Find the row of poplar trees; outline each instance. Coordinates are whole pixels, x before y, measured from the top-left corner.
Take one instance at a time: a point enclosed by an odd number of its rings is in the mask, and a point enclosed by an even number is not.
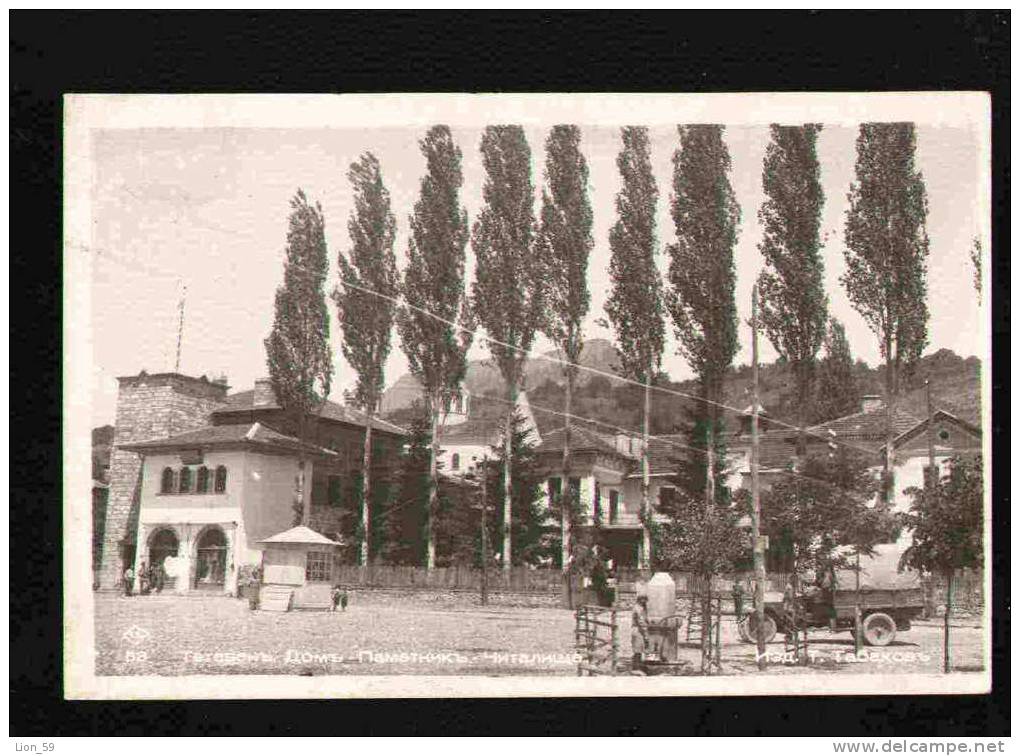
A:
[[[462,155],[447,126],[433,126],[419,143],[427,165],[411,215],[406,269],[399,274],[394,255],[395,221],[377,158],[366,152],[347,172],[356,203],[348,224],[351,245],[337,255],[341,279],[333,293],[342,332],[344,357],[357,374],[355,400],[371,419],[378,410],[394,324],[411,370],[421,383],[431,428],[426,566],[434,567],[440,419],[446,400],[460,388],[475,329],[483,327],[489,351],[507,385],[501,501],[504,533],[510,532],[513,461],[510,430],[529,352],[539,332],[548,335],[566,359],[564,415],[569,419],[590,302],[587,277],[593,241],[587,166],[577,125],[553,126],[546,141],[545,181],[536,218],[529,146],[520,125],[486,127],[480,145],[484,169],[483,206],[472,227],[460,200]],[[665,282],[658,267],[657,198],[647,127],[623,127],[617,164],[622,180],[609,239],[612,287],[606,307],[620,355],[620,375],[644,386],[641,517],[645,525],[641,560],[646,567],[651,553],[648,446],[651,391],[660,372],[668,313],[680,352],[697,375],[701,394],[692,411],[691,445],[696,451],[685,471],[689,491],[702,491],[706,525],[719,519],[725,460],[723,451],[723,380],[738,348],[734,255],[741,213],[729,180],[731,165],[722,125],[678,126],[670,208],[677,241],[668,245]],[[846,218],[846,272],[842,278],[851,302],[877,336],[886,367],[889,443],[886,461],[891,471],[892,410],[901,368],[917,360],[927,340],[925,191],[914,161],[916,132],[910,123],[873,123],[860,126],[855,177]],[[772,126],[762,174],[766,200],[758,213],[764,235],[759,247],[766,263],[758,278],[765,332],[780,356],[792,365],[801,412],[810,411],[817,354],[824,341],[842,336],[841,326],[828,318],[819,227],[823,198],[816,146],[820,125]],[[324,288],[328,264],[322,210],[299,191],[292,201],[283,284],[277,291],[274,326],[265,343],[270,376],[280,404],[297,415],[299,435],[329,394],[332,372]],[[371,425],[364,446],[361,534],[370,534]],[[563,565],[569,564],[573,502],[565,489],[561,504]],[[469,292],[464,280],[467,244],[475,255],[475,279]],[[567,480],[571,463],[570,422],[566,422],[562,467]],[[509,569],[513,545],[508,535],[503,540],[502,565]],[[360,551],[363,563],[370,558],[367,536]]]

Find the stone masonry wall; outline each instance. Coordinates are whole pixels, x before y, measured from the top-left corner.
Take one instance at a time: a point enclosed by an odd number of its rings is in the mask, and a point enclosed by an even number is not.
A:
[[[125,549],[133,550],[136,538],[141,488],[141,459],[139,455],[119,448],[122,444],[163,438],[210,424],[209,413],[225,399],[227,386],[178,374],[160,374],[148,375],[143,372],[137,376],[120,378],[113,451],[111,456],[109,497],[102,543],[102,558],[97,583],[100,590],[112,590],[122,587],[123,572],[126,568]]]

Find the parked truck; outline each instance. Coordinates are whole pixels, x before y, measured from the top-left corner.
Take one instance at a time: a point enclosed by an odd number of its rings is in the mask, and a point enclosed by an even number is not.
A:
[[[836,571],[834,586],[813,586],[796,598],[795,611],[784,605],[782,593],[766,593],[764,631],[765,643],[771,641],[778,632],[789,633],[794,629],[833,628],[837,631],[854,631],[856,608],[860,601],[864,642],[872,646],[885,646],[893,642],[897,633],[910,630],[912,621],[923,614],[924,598],[919,575],[913,570],[898,572],[900,550],[891,544],[878,547],[874,556],[860,558],[860,587],[858,591],[856,570]],[[752,610],[737,626],[742,641],[756,643],[756,617]]]

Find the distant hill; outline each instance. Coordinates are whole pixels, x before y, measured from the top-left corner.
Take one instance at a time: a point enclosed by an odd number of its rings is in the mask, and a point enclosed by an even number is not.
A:
[[[920,419],[926,413],[925,378],[930,379],[935,408],[946,410],[969,422],[980,424],[980,361],[977,357],[961,358],[949,349],[943,349],[922,357],[912,376],[905,378],[899,406]],[[640,388],[581,370],[574,400],[573,414],[634,431],[640,428],[643,394]],[[526,369],[526,384],[530,403],[541,433],[563,425],[562,418],[541,409],[563,410],[564,379],[559,365],[545,360],[531,360]],[[760,392],[763,406],[776,419],[793,424],[797,416],[792,372],[786,364],[778,361],[760,366]],[[661,392],[653,392],[651,433],[659,434],[675,432],[683,426],[684,415],[693,402]],[[421,392],[413,376],[405,375],[383,397],[383,412],[389,419],[407,421],[408,409]],[[469,364],[465,385],[473,396],[503,396],[503,383],[496,368],[487,362],[475,361]],[[741,410],[750,404],[751,369],[748,364],[731,368],[725,382],[725,403]],[[595,339],[585,344],[580,364],[613,374],[619,361],[615,347],[606,339]],[[859,360],[855,367],[859,393],[884,395],[883,366],[872,368]],[[678,392],[697,394],[697,383],[693,380],[679,382],[667,381],[661,384]]]

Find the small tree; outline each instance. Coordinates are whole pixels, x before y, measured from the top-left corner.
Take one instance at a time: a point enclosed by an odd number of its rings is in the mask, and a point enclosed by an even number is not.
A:
[[[762,179],[766,198],[758,213],[764,231],[759,247],[767,265],[757,277],[761,299],[760,317],[769,340],[782,358],[788,361],[793,371],[797,398],[798,427],[797,455],[803,457],[806,452],[804,431],[810,412],[816,355],[826,333],[827,298],[824,290],[819,227],[824,202],[816,144],[820,126],[812,124],[801,126],[781,126],[773,124],[765,158]]]
[[[368,564],[370,555],[372,495],[372,426],[384,386],[384,366],[389,353],[398,283],[395,256],[393,250],[396,226],[390,207],[389,194],[384,186],[378,160],[370,153],[365,153],[347,172],[354,191],[356,205],[348,223],[352,246],[347,256],[341,253],[337,258],[342,282],[333,292],[343,336],[342,354],[359,375],[353,398],[366,414],[360,499],[361,505],[361,564]]]
[[[513,414],[522,385],[526,360],[539,327],[544,323],[541,266],[535,264],[533,245],[534,223],[534,193],[531,176],[530,151],[521,125],[487,126],[482,138],[481,150],[486,177],[483,187],[484,206],[473,229],[473,247],[476,257],[476,271],[473,289],[473,310],[487,332],[489,349],[506,385],[508,406],[503,435],[504,503],[512,502],[513,432]],[[503,519],[505,532],[502,555],[503,569],[509,569],[512,561],[511,508],[504,506]]]
[[[472,339],[472,324],[464,287],[464,270],[467,244],[469,236],[467,214],[460,205],[459,192],[463,182],[461,167],[462,156],[447,126],[433,126],[419,144],[428,166],[410,222],[411,228],[407,264],[401,288],[407,306],[398,312],[397,322],[403,348],[411,371],[422,384],[429,422],[430,456],[426,509],[425,565],[430,570],[435,564],[435,539],[438,493],[439,418],[452,394],[459,390],[466,370],[466,354]]]
[[[612,289],[605,308],[614,329],[623,375],[644,384],[644,398],[642,416],[641,478],[642,567],[647,567],[651,558],[651,507],[649,498],[650,478],[648,447],[651,406],[651,385],[660,367],[664,343],[664,322],[661,278],[656,264],[657,244],[655,215],[658,192],[651,166],[647,127],[625,127],[621,132],[623,147],[616,161],[624,184],[616,199],[617,220],[610,232],[610,273]]]
[[[830,318],[824,345],[824,356],[819,365],[816,398],[814,404],[814,421],[820,423],[856,412],[859,400],[859,391],[854,371],[854,361],[843,325],[836,319]]]
[[[982,454],[968,457],[956,456],[949,460],[948,471],[941,475],[938,484],[927,489],[912,487],[906,491],[912,496],[911,509],[904,519],[904,525],[912,533],[912,543],[901,558],[901,567],[908,567],[943,577],[946,583],[946,597],[944,619],[944,672],[951,672],[950,641],[950,624],[953,583],[956,572],[961,569],[980,568],[983,564],[984,483]]]
[[[593,244],[592,229],[592,213],[588,192],[588,167],[580,148],[580,128],[572,125],[553,126],[546,143],[546,187],[542,195],[541,223],[537,249],[540,263],[546,277],[546,298],[547,316],[544,332],[559,347],[565,357],[564,376],[566,380],[564,403],[565,420],[562,476],[565,481],[570,475],[570,441],[572,402],[578,371],[577,365],[584,345],[582,322],[590,307],[590,295],[587,282],[588,261]],[[561,508],[561,563],[566,567],[570,538],[570,516],[567,508]]]
[[[423,406],[418,402],[413,409],[417,409],[408,425],[407,442],[398,461],[395,479],[395,494],[385,517],[387,528],[386,543],[382,550],[382,557],[391,564],[415,565],[421,564],[425,556],[428,533],[427,508],[430,494],[431,418]]]
[[[271,333],[264,341],[270,380],[277,400],[288,416],[300,440],[307,441],[311,438],[310,421],[326,401],[331,387],[332,365],[329,344],[329,318],[324,291],[328,265],[323,213],[319,205],[310,206],[303,191],[299,190],[291,202],[284,267],[284,279],[275,296],[275,315]],[[310,517],[310,504],[305,477],[306,463],[302,458],[297,483],[294,524],[308,524]]]
[[[861,125],[858,140],[854,182],[851,186],[845,229],[845,248],[846,271],[841,278],[851,303],[878,338],[881,354],[886,363],[885,386],[887,419],[886,425],[885,476],[884,498],[888,504],[894,485],[892,477],[895,466],[893,450],[895,405],[902,370],[915,365],[927,343],[928,317],[926,271],[928,240],[925,226],[928,208],[923,178],[915,166],[916,135],[913,123],[866,123]]]
[[[706,503],[702,488],[696,480],[704,474],[687,463],[682,463],[676,479],[677,489],[668,505],[669,521],[655,527],[657,569],[690,572],[696,582],[695,594],[700,601],[699,610],[702,616],[701,669],[704,674],[710,672],[712,655],[712,626],[713,580],[716,575],[733,570],[736,564],[746,561],[750,545],[747,529],[740,527],[740,518],[749,512],[749,498],[745,496],[734,497],[726,485],[719,485],[712,500]]]
[[[513,565],[539,564],[549,556],[551,515],[543,496],[542,486],[545,476],[538,462],[533,435],[520,412],[514,412],[511,454],[514,461],[514,471],[512,483],[511,517],[511,537],[514,544]],[[501,443],[491,449],[493,453],[487,471],[488,491],[494,494],[489,496],[490,505],[505,506],[503,498],[505,491],[503,476],[506,466],[502,464],[506,451],[505,445]],[[494,539],[489,543],[501,550],[505,534],[505,527],[495,522]]]

